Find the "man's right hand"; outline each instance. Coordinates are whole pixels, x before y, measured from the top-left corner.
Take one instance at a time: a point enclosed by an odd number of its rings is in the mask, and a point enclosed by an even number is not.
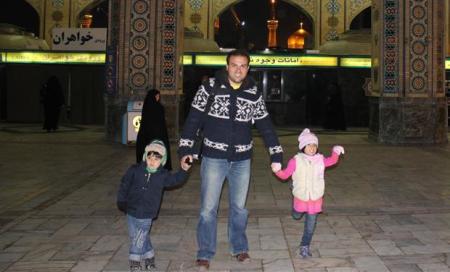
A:
[[[187,156],[183,156],[180,161],[180,165],[182,169],[189,169],[191,166],[193,162],[193,156],[191,155],[185,155]]]

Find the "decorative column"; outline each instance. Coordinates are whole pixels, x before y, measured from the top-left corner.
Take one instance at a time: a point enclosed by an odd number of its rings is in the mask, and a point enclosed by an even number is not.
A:
[[[166,120],[169,131],[169,138],[174,139],[178,138],[178,126],[179,98],[182,88],[182,72],[183,25],[182,14],[184,0],[132,0],[128,1],[116,0],[110,0],[109,28],[106,70],[106,91],[105,98],[107,138],[120,143],[122,136],[122,117],[126,113],[128,101],[143,100],[148,89],[155,88],[161,91],[161,101],[166,109]]]
[[[370,107],[369,136],[381,143],[396,144],[438,144],[447,142],[447,105],[444,89],[444,64],[445,48],[444,44],[445,20],[444,0],[374,0],[372,8],[372,33],[373,41],[372,64],[372,76],[373,88],[369,95]]]

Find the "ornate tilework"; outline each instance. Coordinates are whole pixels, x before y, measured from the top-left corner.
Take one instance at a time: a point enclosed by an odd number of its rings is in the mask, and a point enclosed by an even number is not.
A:
[[[384,92],[390,94],[398,93],[399,87],[399,66],[398,62],[399,54],[399,43],[398,39],[399,29],[399,17],[398,0],[384,0],[384,29],[383,55],[384,61]]]
[[[130,54],[129,58],[130,76],[130,85],[134,90],[143,92],[149,85],[149,78],[148,63],[150,62],[149,57],[149,44],[148,40],[149,36],[149,25],[150,9],[148,5],[148,1],[142,0],[132,0],[131,5],[130,39]]]
[[[409,88],[407,88],[410,92],[417,93],[426,93],[429,88],[428,83],[428,76],[431,75],[428,64],[430,57],[428,51],[429,45],[427,39],[429,34],[428,27],[427,7],[430,1],[409,1],[410,18],[408,22],[410,27],[409,36],[409,48],[410,46],[409,59],[410,67],[408,67],[410,73]]]
[[[188,0],[188,2],[192,10],[197,11],[201,8],[203,4],[203,0]]]
[[[161,65],[160,80],[160,85],[162,89],[169,89],[174,90],[176,87],[176,81],[177,73],[176,75],[177,59],[177,45],[176,34],[177,28],[176,24],[178,19],[176,10],[177,0],[162,0],[162,19],[161,26],[162,36],[161,41],[162,55],[160,65]]]

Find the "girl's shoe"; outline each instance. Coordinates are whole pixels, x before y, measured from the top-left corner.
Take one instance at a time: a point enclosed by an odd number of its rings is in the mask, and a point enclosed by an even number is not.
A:
[[[291,214],[292,218],[295,220],[299,220],[303,217],[304,213],[302,212],[298,212],[293,208],[292,207]]]
[[[299,255],[303,258],[313,257],[312,256],[312,254],[311,254],[309,246],[300,246],[299,249]]]
[[[155,257],[151,257],[153,258],[149,258],[145,259],[145,269],[147,270],[151,270],[156,268],[155,259]]]
[[[141,266],[139,261],[135,261],[131,260],[129,261],[130,267],[130,271],[133,272],[137,272],[141,271]]]

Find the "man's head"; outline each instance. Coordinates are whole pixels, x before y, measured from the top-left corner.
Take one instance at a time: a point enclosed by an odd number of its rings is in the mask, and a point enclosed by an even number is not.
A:
[[[239,50],[234,50],[230,52],[227,56],[226,61],[227,59],[227,64],[226,68],[228,73],[228,78],[230,81],[230,83],[238,84],[242,83],[248,74],[250,58],[248,53],[246,51],[237,49]]]

